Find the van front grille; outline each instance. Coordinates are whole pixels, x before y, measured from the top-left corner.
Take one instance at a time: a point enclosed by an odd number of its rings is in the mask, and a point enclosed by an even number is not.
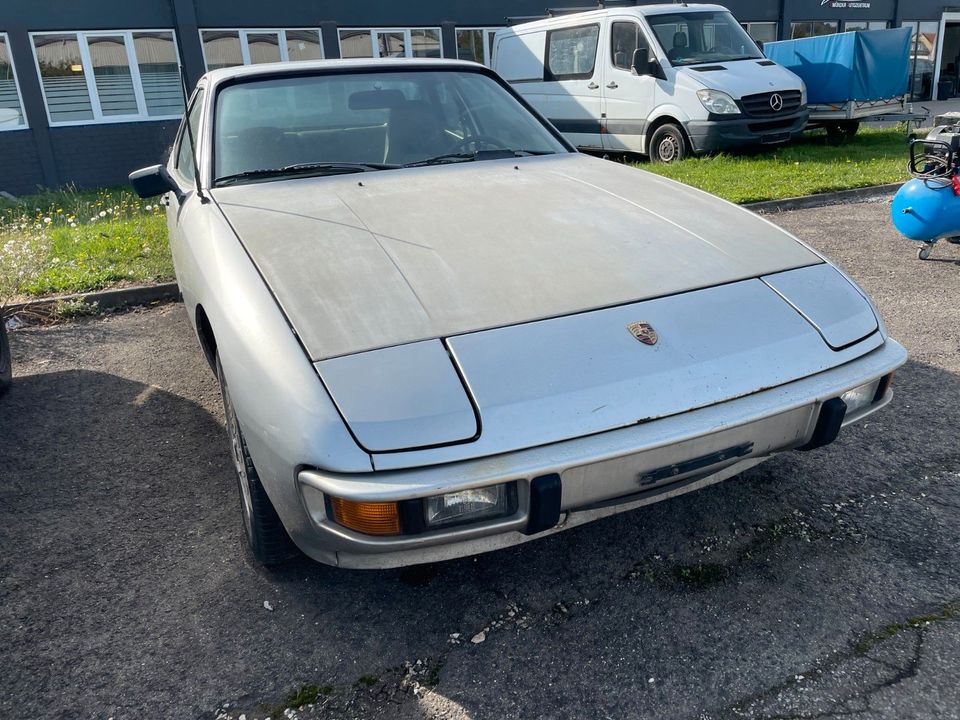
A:
[[[769,92],[745,96],[742,99],[743,107],[747,114],[760,117],[769,117],[793,113],[801,108],[802,94],[800,90],[785,90],[776,92]],[[779,96],[780,103],[775,102],[775,96]]]

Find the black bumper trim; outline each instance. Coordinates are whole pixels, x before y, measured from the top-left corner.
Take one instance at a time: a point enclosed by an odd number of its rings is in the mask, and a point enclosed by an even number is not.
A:
[[[530,497],[528,523],[525,534],[532,535],[549,529],[556,526],[560,520],[560,513],[562,489],[560,474],[553,473],[535,478],[530,485]]]
[[[847,407],[843,400],[838,397],[826,401],[821,408],[815,429],[809,443],[797,448],[801,451],[809,451],[832,443],[838,436],[846,413]]]

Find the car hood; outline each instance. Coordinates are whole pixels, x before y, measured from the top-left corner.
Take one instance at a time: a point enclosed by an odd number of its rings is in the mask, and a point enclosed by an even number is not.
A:
[[[776,64],[766,65],[758,65],[768,60],[759,60],[747,60],[679,68],[680,71],[707,88],[722,91],[737,99],[757,93],[790,90],[801,90],[803,81],[791,71]],[[700,72],[697,67],[714,67],[721,66],[727,70]]]
[[[556,156],[488,161],[217,188],[212,193],[314,361],[381,348],[561,316],[737,281],[822,262],[821,258],[782,230],[746,211],[707,194],[630,167],[573,153]]]

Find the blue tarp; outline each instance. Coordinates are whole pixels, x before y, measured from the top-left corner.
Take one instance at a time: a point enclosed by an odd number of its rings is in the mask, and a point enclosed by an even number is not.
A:
[[[889,99],[904,95],[909,88],[910,45],[912,36],[910,27],[887,30],[852,32],[765,44],[764,51],[768,58],[803,78],[808,90],[808,102],[812,104],[832,104],[850,101],[865,101]]]

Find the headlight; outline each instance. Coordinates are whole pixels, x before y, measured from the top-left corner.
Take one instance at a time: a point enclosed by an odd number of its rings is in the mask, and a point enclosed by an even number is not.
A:
[[[739,114],[740,110],[734,100],[727,94],[719,91],[705,89],[697,92],[698,97],[705,108],[711,113],[721,115]]]
[[[515,483],[507,483],[498,485],[466,490],[427,498],[424,505],[424,517],[427,527],[455,525],[509,515],[516,511],[515,490]]]
[[[804,82],[801,81],[801,105],[804,106],[807,104],[808,99],[807,88]]]
[[[842,394],[840,399],[847,405],[846,415],[852,415],[871,405],[877,400],[878,390],[881,383],[881,378],[868,384],[857,387]]]

